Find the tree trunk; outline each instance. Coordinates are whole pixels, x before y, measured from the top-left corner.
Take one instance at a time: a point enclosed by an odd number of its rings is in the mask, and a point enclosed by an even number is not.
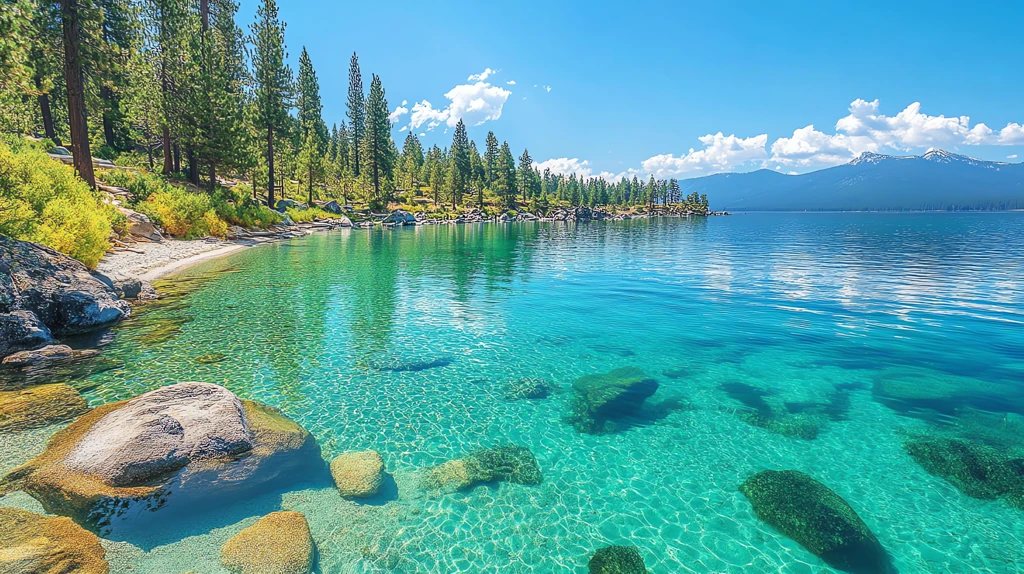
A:
[[[267,140],[268,150],[267,154],[268,166],[268,187],[267,204],[272,210],[275,206],[274,195],[275,182],[274,165],[274,150],[273,127],[268,126]]]
[[[192,184],[198,188],[199,186],[199,176],[197,160],[194,150],[191,146],[186,148],[186,154],[189,172],[189,179]]]
[[[173,170],[176,174],[181,172],[181,152],[179,144],[175,143],[173,146]]]
[[[147,152],[148,159],[150,171],[152,171],[154,167],[153,147],[151,142],[147,142],[146,148]]]
[[[81,33],[81,24],[79,20],[79,7],[78,0],[61,0],[62,27],[64,50],[64,66],[68,105],[69,122],[71,131],[73,160],[75,168],[81,178],[92,187],[95,187],[95,180],[90,149],[83,88],[83,77],[80,59],[79,48]]]
[[[169,128],[165,123],[162,127],[162,140],[164,161],[162,171],[164,175],[170,174],[174,169],[172,155],[172,147]]]
[[[56,138],[49,98],[48,94],[41,92],[42,82],[41,78],[37,76],[35,79],[36,89],[41,91],[38,97],[38,102],[40,107],[40,111],[43,123],[45,136],[49,139],[53,141],[55,145],[60,145],[61,142]]]
[[[208,167],[209,187],[209,191],[212,193],[216,190],[216,167],[215,163],[211,160]]]
[[[115,148],[114,130],[113,121],[114,99],[113,94],[109,87],[105,85],[100,87],[100,97],[106,107],[103,111],[102,118],[104,137],[106,145],[111,148]]]

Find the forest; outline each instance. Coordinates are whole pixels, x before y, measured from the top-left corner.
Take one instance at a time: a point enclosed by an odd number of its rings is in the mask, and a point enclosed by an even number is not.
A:
[[[75,174],[84,186],[95,190],[97,183],[124,186],[132,191],[132,206],[185,236],[216,234],[228,225],[259,226],[277,222],[271,211],[284,196],[309,203],[329,199],[375,212],[401,207],[445,216],[471,207],[492,214],[515,208],[542,214],[553,206],[608,206],[626,208],[674,204],[695,212],[707,212],[707,199],[694,194],[683,197],[678,181],[622,177],[618,182],[540,171],[527,149],[517,156],[490,131],[481,147],[470,139],[460,119],[449,146],[425,148],[414,133],[407,133],[400,150],[393,137],[386,92],[380,77],[372,73],[366,89],[357,53],[351,55],[345,119],[326,125],[318,79],[310,54],[302,48],[296,73],[289,67],[285,31],[275,0],[261,1],[253,21],[240,26],[234,0],[7,0],[0,14],[0,163],[0,233],[36,239],[67,223],[55,216],[58,191],[40,192],[38,187],[61,187],[50,180],[41,186],[38,175],[55,171],[40,165],[43,151],[70,153]],[[63,181],[74,193],[76,205],[104,203],[85,199],[78,182]],[[116,229],[118,214],[98,214]]]

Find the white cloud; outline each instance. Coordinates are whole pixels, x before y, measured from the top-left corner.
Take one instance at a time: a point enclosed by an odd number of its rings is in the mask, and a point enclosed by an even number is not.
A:
[[[672,154],[663,154],[652,157],[642,162],[643,171],[660,179],[690,172],[712,173],[732,170],[744,164],[767,159],[767,153],[765,149],[767,142],[767,133],[747,138],[740,138],[734,135],[725,136],[720,132],[714,135],[708,134],[698,139],[704,144],[704,149],[698,150],[690,149],[687,154],[677,157]]]
[[[408,100],[403,100],[401,104],[402,106],[406,106],[408,102],[406,101]]]
[[[1016,154],[1012,154],[1007,156],[1007,159],[1017,159],[1018,155]]]
[[[921,104],[915,101],[893,117],[879,113],[879,100],[869,101],[858,99],[849,104],[849,115],[838,120],[835,127],[837,134],[828,134],[815,130],[813,125],[795,130],[792,136],[780,138],[771,145],[772,161],[791,166],[822,167],[845,163],[865,151],[878,152],[883,151],[906,152],[927,147],[937,148],[964,145],[1013,145],[1024,144],[1024,127],[1012,122],[997,133],[982,122],[971,126],[969,116],[947,117],[942,115],[934,116],[921,112]]]
[[[414,129],[426,124],[428,131],[444,123],[453,128],[461,118],[468,125],[480,125],[486,122],[499,119],[505,103],[511,95],[511,91],[481,81],[471,84],[457,85],[444,95],[451,101],[445,109],[435,109],[430,102],[426,100],[413,104],[409,125]]]
[[[550,92],[552,88],[550,87],[552,86],[545,85],[541,87],[546,90],[548,92]]]
[[[404,126],[399,129],[399,132],[403,132],[407,130],[408,128],[408,126]]]
[[[401,116],[408,113],[409,111],[404,105],[403,101],[403,105],[398,107],[392,112],[388,116],[389,121],[393,124],[397,122]]]
[[[466,80],[471,82],[484,81],[490,76],[498,73],[501,70],[493,70],[487,67],[484,71],[479,74],[471,74]]]
[[[420,134],[419,132],[419,137],[423,137],[427,135],[426,134],[425,132],[421,132]]]
[[[516,85],[516,81],[514,80],[510,80],[505,83],[508,85]]]
[[[589,161],[576,158],[564,158],[553,158],[540,162],[534,162],[534,167],[542,173],[547,169],[555,174],[566,175],[571,175],[575,174],[578,178],[588,179],[594,177],[602,178],[612,183],[616,183],[625,177],[625,172],[617,174],[605,171],[601,172],[595,174],[590,166]]]

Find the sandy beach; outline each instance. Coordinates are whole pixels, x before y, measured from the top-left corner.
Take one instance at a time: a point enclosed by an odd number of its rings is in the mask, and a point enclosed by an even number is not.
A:
[[[254,243],[208,239],[199,240],[167,240],[157,243],[139,243],[132,245],[131,250],[120,250],[107,253],[98,264],[97,271],[115,280],[134,278],[151,281],[204,260],[223,256],[254,245]]]

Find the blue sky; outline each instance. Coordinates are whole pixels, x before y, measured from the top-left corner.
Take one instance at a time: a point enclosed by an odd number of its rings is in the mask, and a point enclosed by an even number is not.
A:
[[[558,171],[617,176],[632,173],[684,178],[719,172],[765,168],[800,173],[842,163],[864,151],[899,154],[921,153],[934,146],[985,159],[1018,162],[1024,160],[1024,37],[1024,2],[902,2],[855,4],[832,2],[480,2],[351,2],[282,0],[280,5],[292,67],[305,45],[318,73],[327,124],[344,121],[349,56],[357,51],[367,88],[371,72],[380,75],[395,119],[394,136],[399,145],[410,128],[427,144],[450,145],[452,124],[461,116],[469,127],[469,136],[481,145],[488,129],[509,143],[517,157],[526,146],[535,160]],[[243,0],[238,20],[246,30],[256,9],[257,0]]]

